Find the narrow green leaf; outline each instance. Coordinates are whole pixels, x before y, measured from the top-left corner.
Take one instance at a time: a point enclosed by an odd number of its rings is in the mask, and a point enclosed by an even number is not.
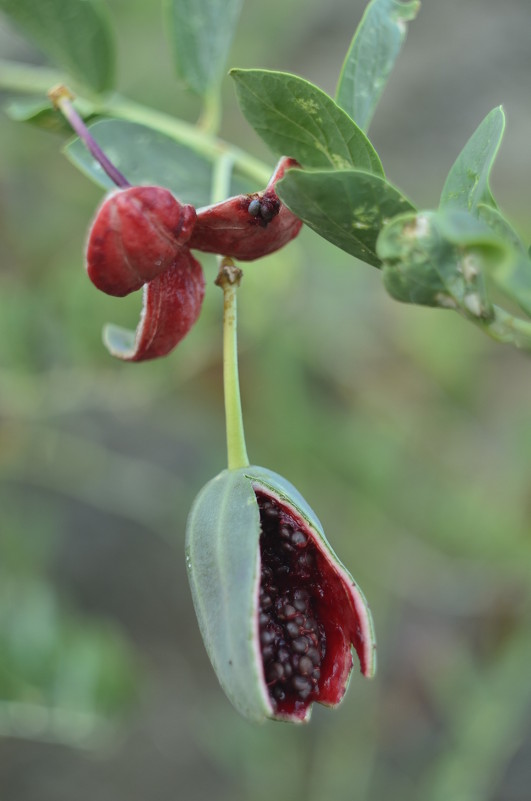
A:
[[[407,214],[393,220],[382,232],[377,243],[377,251],[384,264],[383,276],[386,289],[396,299],[404,302],[455,309],[476,322],[493,320],[493,309],[486,293],[484,272],[493,270],[510,257],[510,251],[504,243],[471,215],[463,212],[423,212],[419,214]]]
[[[479,203],[496,206],[489,187],[489,178],[492,166],[501,142],[505,126],[505,117],[502,107],[497,107],[488,114],[476,130],[459,155],[449,173],[442,191],[440,202],[440,208],[452,209],[475,212]]]
[[[0,0],[0,11],[5,12],[20,29],[56,64],[81,83],[98,92],[102,92],[112,87],[114,80],[115,58],[114,45],[108,20],[107,10],[102,0],[22,0]]]
[[[219,84],[225,67],[233,36],[244,0],[165,0],[169,21],[169,32],[171,37],[177,73],[193,91],[203,96]]]
[[[377,267],[382,263],[376,252],[376,241],[381,229],[392,217],[414,209],[413,205],[392,185],[377,175],[357,170],[321,171],[289,170],[277,186],[278,194],[290,209],[318,234],[355,257]]]
[[[113,163],[125,176],[131,184],[152,184],[166,187],[182,201],[197,206],[208,205],[211,201],[212,166],[208,161],[190,149],[167,136],[146,126],[122,120],[108,119],[99,121],[89,126],[91,133]],[[97,184],[107,189],[115,186],[77,137],[65,149],[66,155],[77,167]]]
[[[420,7],[420,0],[410,0],[406,3],[395,0],[373,0],[367,7],[353,38],[342,68],[336,92],[336,101],[363,130],[367,130],[378,102],[387,82],[406,36],[407,28],[405,23],[415,18]]]
[[[352,167],[383,176],[383,169],[377,153],[363,132],[337,104],[323,91],[309,82],[293,74],[261,70],[232,70],[230,74],[236,82],[236,91],[244,116],[261,137],[276,154],[293,157],[305,168],[331,168],[341,170]]]

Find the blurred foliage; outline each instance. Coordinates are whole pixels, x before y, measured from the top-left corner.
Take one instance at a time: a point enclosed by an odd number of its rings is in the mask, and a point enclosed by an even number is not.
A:
[[[290,478],[315,508],[332,543],[372,601],[380,649],[379,674],[371,684],[354,675],[345,703],[334,714],[318,707],[309,727],[251,726],[240,719],[217,686],[196,627],[184,569],[183,540],[187,510],[198,489],[225,464],[221,383],[221,296],[214,284],[215,260],[204,259],[208,288],[201,320],[172,356],[154,364],[124,365],[113,362],[101,346],[100,331],[105,321],[134,326],[140,300],[104,298],[88,284],[81,265],[86,225],[102,194],[63,158],[56,136],[3,119],[0,133],[0,374],[0,796],[11,801],[168,800],[180,793],[189,801],[335,798],[339,801],[528,801],[530,779],[531,525],[531,372],[529,358],[491,342],[454,315],[430,309],[402,307],[384,295],[378,275],[307,231],[283,252],[246,267],[240,295],[241,378],[250,458]],[[139,99],[193,117],[199,109],[171,80],[171,58],[151,3],[117,0],[109,4],[119,31],[118,71],[120,87]],[[231,64],[294,69],[328,32],[318,3],[246,4]],[[265,154],[237,111],[227,84],[226,135]],[[344,49],[364,4],[346,10],[338,1],[335,29]],[[422,120],[417,97],[412,102],[407,61],[402,85],[399,74],[389,91]],[[99,756],[43,743],[45,739],[99,748]],[[460,145],[441,154],[444,175]],[[123,720],[122,741],[108,736],[117,720]],[[530,219],[529,203],[519,199],[519,220]],[[133,690],[140,663],[142,675],[140,698]],[[397,171],[406,146],[396,139]],[[520,30],[530,13],[526,2],[520,9]],[[423,180],[410,160],[411,182]]]

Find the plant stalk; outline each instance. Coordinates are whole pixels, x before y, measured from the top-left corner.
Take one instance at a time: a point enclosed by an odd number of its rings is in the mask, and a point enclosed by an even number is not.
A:
[[[121,172],[111,162],[99,146],[89,131],[83,120],[72,104],[73,96],[64,85],[60,84],[48,92],[48,96],[56,108],[60,111],[83,142],[93,157],[100,165],[104,171],[115,184],[121,188],[126,188],[132,186]]]
[[[242,271],[234,265],[231,259],[225,257],[221,263],[216,283],[223,291],[224,301],[223,324],[223,375],[226,425],[228,468],[230,470],[248,466],[249,462],[246,447],[241,404],[238,368],[237,333],[237,306],[236,293],[242,277]]]

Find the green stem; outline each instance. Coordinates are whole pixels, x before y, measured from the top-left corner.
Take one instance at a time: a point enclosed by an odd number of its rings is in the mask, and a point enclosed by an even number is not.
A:
[[[531,322],[514,316],[495,304],[494,307],[494,319],[488,323],[481,321],[473,321],[488,335],[496,341],[508,344],[512,344],[520,348],[527,350],[531,350]],[[465,319],[470,320],[468,315]]]
[[[215,136],[218,132],[221,120],[221,88],[217,86],[211,89],[205,97],[201,116],[199,121],[198,126],[204,132]]]
[[[169,136],[210,161],[216,162],[221,155],[230,154],[236,167],[260,186],[265,186],[269,180],[271,172],[270,166],[215,136],[213,131],[214,119],[214,107],[208,109],[208,129],[189,123],[130,100],[117,94],[106,97],[92,96],[85,98],[80,97],[80,105],[89,107],[93,114],[113,117],[142,124]],[[63,81],[63,74],[53,71],[0,59],[0,88],[16,93],[39,95],[46,95],[52,86]]]
[[[0,87],[5,90],[17,93],[26,93],[36,95],[46,95],[48,91],[53,85],[64,82],[64,74],[56,70],[19,63],[4,59],[0,59]]]
[[[211,203],[214,204],[225,200],[230,194],[230,185],[234,164],[234,160],[231,153],[226,153],[218,158],[214,165],[212,180]]]
[[[241,403],[238,369],[237,334],[237,306],[236,295],[242,274],[241,270],[234,266],[232,260],[226,258],[222,260],[216,284],[222,288],[224,297],[223,330],[223,372],[227,444],[228,470],[238,469],[249,465],[244,432]]]

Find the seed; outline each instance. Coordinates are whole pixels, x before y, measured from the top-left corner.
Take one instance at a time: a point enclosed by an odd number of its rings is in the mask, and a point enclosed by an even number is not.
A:
[[[293,553],[295,552],[295,548],[288,542],[285,542],[281,543],[281,548],[282,546],[283,550],[289,553]]]
[[[251,216],[256,217],[260,214],[261,208],[261,204],[259,199],[255,198],[249,204],[248,208],[248,212]]]
[[[264,663],[270,660],[274,655],[274,649],[273,645],[270,644],[262,647],[262,658]]]
[[[278,658],[282,663],[286,663],[289,662],[290,654],[290,653],[287,648],[282,648],[281,646],[278,650]]]
[[[261,631],[260,638],[261,642],[263,646],[271,644],[275,638],[275,633],[272,631],[267,629]]]
[[[292,648],[295,653],[301,654],[305,654],[308,650],[310,643],[307,637],[301,636],[293,640],[292,644]]]
[[[312,661],[307,655],[303,655],[299,661],[299,672],[304,675],[308,675],[312,673],[314,666]]]
[[[316,647],[310,647],[307,652],[307,655],[315,666],[319,665],[321,661],[321,655]]]
[[[292,536],[293,530],[290,525],[282,525],[279,529],[279,535],[284,539],[290,540],[291,536]]]
[[[291,638],[297,638],[300,634],[300,627],[296,621],[289,621],[286,625],[285,629],[287,633]]]
[[[262,610],[265,610],[269,608],[272,604],[272,599],[270,595],[266,594],[265,594],[261,597],[260,601],[260,605]]]
[[[296,614],[296,609],[291,604],[287,603],[280,603],[277,613],[280,620],[293,618]]]
[[[299,695],[303,700],[308,697],[313,688],[311,680],[305,676],[297,675],[292,678],[292,685]]]
[[[308,543],[308,538],[302,531],[298,530],[292,533],[291,542],[293,546],[300,549],[304,548]]]
[[[266,673],[266,680],[269,685],[279,680],[283,677],[284,673],[284,669],[282,665],[278,662],[272,662],[268,667]]]

